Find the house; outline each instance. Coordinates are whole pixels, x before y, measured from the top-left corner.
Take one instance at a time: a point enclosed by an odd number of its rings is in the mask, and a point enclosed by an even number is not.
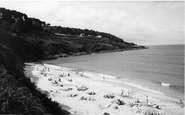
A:
[[[84,33],[82,33],[78,36],[83,37],[84,37]]]
[[[102,36],[100,35],[98,35],[97,38],[102,38]]]

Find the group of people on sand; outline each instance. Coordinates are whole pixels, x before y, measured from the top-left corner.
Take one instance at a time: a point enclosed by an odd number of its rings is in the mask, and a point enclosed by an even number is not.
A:
[[[84,72],[76,71],[76,74],[80,74],[78,75],[82,76],[84,75]]]
[[[45,65],[44,67],[41,71],[40,69],[41,73],[41,75],[47,76],[47,75],[46,71],[50,72],[50,68],[47,68]],[[40,70],[38,68],[37,66],[37,70]]]
[[[44,68],[40,70],[41,74],[42,75],[47,76],[47,73],[45,72],[50,72],[50,68],[45,66],[44,67]],[[61,76],[60,74],[60,77],[70,76],[70,73],[67,73],[67,75],[64,75],[64,72]],[[37,66],[37,72],[39,70]]]
[[[56,79],[48,76],[48,72],[51,72],[50,68],[45,66],[40,70],[37,68],[37,70],[41,72],[41,75],[46,76],[48,77],[48,81],[52,81],[56,86],[56,83],[59,87],[59,85],[64,88],[66,89],[63,91],[70,91],[74,89],[75,88],[68,87],[67,89],[64,85],[63,87],[64,84],[62,84],[58,83],[62,81],[62,77],[71,76],[71,75],[72,74],[68,73],[63,74],[65,73],[60,74],[58,78],[56,76]],[[141,108],[139,107],[143,105],[149,107],[154,108],[159,110],[162,109],[158,106],[160,105],[153,104],[150,102],[148,96],[146,96],[146,104],[143,104],[141,100],[137,99],[136,100],[136,101],[132,103],[127,103],[128,104],[131,106],[129,107],[135,107],[139,109],[135,112],[139,113],[142,112]],[[120,99],[115,99],[116,95],[115,95],[111,93],[110,94],[104,95],[103,94],[103,98],[110,99],[114,99],[116,104],[117,104],[118,108],[120,104],[121,105],[125,105],[126,104],[125,102],[126,102],[124,99],[124,101],[119,98]],[[84,96],[80,97],[80,100],[95,101],[97,100],[94,98],[88,98],[92,96],[90,95],[97,95],[97,93],[95,92],[88,92],[89,96],[87,97]],[[132,90],[127,90],[129,91],[121,89],[121,93],[119,92],[121,97],[131,97],[132,95]],[[76,86],[77,91],[82,91],[80,92],[88,90],[88,88],[84,86]],[[79,94],[77,93],[73,94],[69,94],[68,97],[79,97]],[[77,71],[76,74],[80,75],[78,76],[83,76],[84,74],[84,72]],[[69,79],[66,80],[69,82],[73,82],[73,80],[69,78]],[[180,99],[180,104],[184,104],[185,103],[181,100]],[[103,77],[102,77],[104,81],[106,80],[104,75]]]

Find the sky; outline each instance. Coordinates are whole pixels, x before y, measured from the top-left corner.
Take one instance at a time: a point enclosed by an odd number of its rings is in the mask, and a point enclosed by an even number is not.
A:
[[[47,0],[48,1],[40,0],[30,0],[26,1],[14,0],[15,1],[7,0],[0,0],[0,6],[12,10],[16,10],[26,14],[30,17],[34,17],[46,22],[54,26],[71,27],[75,28],[88,29],[109,33],[121,38],[125,41],[129,42],[133,42],[140,45],[151,45],[174,44],[184,44],[185,31],[184,28],[184,1],[178,1],[180,2],[172,1],[131,1],[116,1],[118,2],[110,1],[58,1],[60,0],[55,1]]]

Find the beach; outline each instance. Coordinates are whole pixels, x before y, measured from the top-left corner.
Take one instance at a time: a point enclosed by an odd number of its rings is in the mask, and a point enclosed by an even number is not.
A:
[[[61,104],[62,107],[67,110],[73,115],[124,115],[122,114],[129,115],[152,115],[152,113],[155,115],[184,115],[184,102],[177,99],[165,96],[161,93],[146,89],[130,83],[120,83],[123,85],[115,85],[119,83],[114,76],[105,75],[100,73],[96,73],[85,71],[79,71],[73,68],[64,67],[46,64],[42,64],[26,63],[25,72],[26,76],[30,77],[31,81],[35,83],[38,89],[42,91],[47,94],[49,98]]]

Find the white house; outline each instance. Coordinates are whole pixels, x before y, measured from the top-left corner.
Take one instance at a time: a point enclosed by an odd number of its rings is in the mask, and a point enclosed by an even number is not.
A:
[[[102,36],[100,35],[98,35],[97,38],[102,38]]]
[[[84,37],[84,33],[82,33],[81,32],[80,37]]]

